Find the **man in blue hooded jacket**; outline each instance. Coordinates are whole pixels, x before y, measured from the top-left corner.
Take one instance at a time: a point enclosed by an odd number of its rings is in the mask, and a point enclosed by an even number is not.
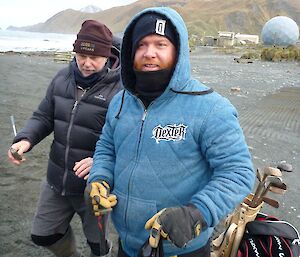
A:
[[[214,226],[237,206],[250,192],[254,183],[254,174],[251,159],[242,130],[239,124],[236,110],[228,100],[191,77],[189,57],[188,34],[185,24],[180,15],[172,9],[164,7],[146,9],[135,16],[125,30],[121,52],[121,77],[125,90],[114,97],[110,105],[101,137],[97,143],[92,169],[88,180],[90,197],[93,199],[95,215],[101,214],[101,209],[113,207],[112,218],[120,238],[119,257],[124,256],[135,257],[149,237],[149,244],[153,247],[158,247],[159,240],[163,238],[164,255],[185,257],[200,256],[205,257],[210,255],[209,240]],[[116,196],[118,202],[114,207],[115,199],[111,202],[110,192]]]

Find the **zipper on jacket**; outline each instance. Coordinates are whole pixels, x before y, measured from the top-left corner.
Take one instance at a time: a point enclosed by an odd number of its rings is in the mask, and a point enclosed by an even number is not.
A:
[[[145,120],[147,114],[147,110],[145,108],[142,118],[142,127],[143,125],[143,124]]]
[[[138,160],[139,156],[140,142],[141,144],[142,133],[144,125],[144,122],[146,118],[147,114],[147,109],[144,109],[144,111],[142,117],[142,121],[140,130],[138,142],[136,156],[136,161]]]
[[[76,92],[78,89],[82,91],[82,93],[80,97],[78,97],[78,92],[75,93],[77,93],[76,96],[76,100],[79,101],[83,98],[86,93],[90,88],[91,87],[85,88],[83,88],[79,86],[77,86],[77,88]]]
[[[70,146],[69,144],[70,140],[71,127],[72,129],[75,114],[77,106],[79,101],[77,100],[76,100],[73,105],[73,107],[71,113],[71,118],[69,124],[69,126],[67,132],[67,136],[66,140],[67,140],[66,146],[65,157],[65,169],[63,177],[63,185],[62,195],[65,195],[66,193],[66,188],[65,188],[67,176],[68,174],[68,158]]]
[[[65,161],[65,169],[63,177],[63,182],[62,186],[63,190],[62,191],[62,195],[65,195],[66,193],[66,183],[68,172],[68,158],[70,146],[69,144],[70,140],[70,136],[71,130],[73,126],[73,123],[77,107],[79,103],[83,97],[90,88],[83,89],[82,87],[78,86],[77,85],[75,97],[76,95],[76,100],[73,105],[71,113],[71,116],[68,129],[67,132],[67,136],[66,141],[67,141],[66,145],[65,158],[64,163]],[[83,92],[79,99],[78,98],[78,94],[77,89],[79,89],[83,91]]]
[[[73,106],[72,111],[75,110],[76,106],[77,108],[78,102],[77,100],[76,100]]]
[[[131,181],[133,173],[137,164],[139,158],[139,154],[140,146],[142,135],[144,124],[147,114],[147,110],[144,105],[140,99],[138,99],[141,103],[143,107],[144,110],[141,121],[140,133],[139,134],[138,141],[137,145],[136,152],[135,164],[131,172],[129,179],[128,187],[127,189],[129,193],[131,186]],[[128,208],[129,200],[127,200],[125,211],[126,212],[125,217],[125,226],[127,226],[128,222],[127,223],[128,217],[128,211],[127,213]],[[126,237],[125,242],[127,238],[127,233],[126,235]],[[150,104],[148,107],[149,108]]]

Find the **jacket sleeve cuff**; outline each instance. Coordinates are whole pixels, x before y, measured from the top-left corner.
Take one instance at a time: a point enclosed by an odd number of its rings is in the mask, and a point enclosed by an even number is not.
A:
[[[25,152],[28,152],[32,150],[33,146],[32,142],[27,138],[25,137],[18,137],[18,134],[13,140],[13,144],[21,141],[24,140],[28,141],[30,144],[30,148]]]
[[[200,211],[194,204],[190,203],[187,205],[190,209],[190,213],[194,221],[200,222],[201,226],[201,230],[205,230],[207,228],[207,224],[201,212]]]

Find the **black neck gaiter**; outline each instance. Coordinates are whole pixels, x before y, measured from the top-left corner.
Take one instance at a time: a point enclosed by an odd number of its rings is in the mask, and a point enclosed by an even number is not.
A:
[[[161,69],[163,70],[153,71],[146,71],[148,72],[134,70],[134,72],[136,77],[136,81],[135,90],[138,96],[143,102],[146,106],[146,108],[149,104],[163,93],[168,85],[172,75],[173,71],[173,69]]]
[[[86,77],[83,76],[80,71],[77,65],[76,61],[75,61],[71,63],[73,69],[76,83],[78,85],[84,89],[93,87],[97,82],[104,78],[108,71],[108,64],[106,63],[104,67],[98,72],[92,74]]]

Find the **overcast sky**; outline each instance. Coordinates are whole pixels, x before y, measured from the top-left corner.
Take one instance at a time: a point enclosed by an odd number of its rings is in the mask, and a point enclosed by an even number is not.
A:
[[[124,5],[132,3],[138,0],[50,0],[46,1],[40,0],[0,0],[0,28],[5,29],[9,26],[18,26],[16,27],[38,24],[36,23],[44,22],[51,17],[57,13],[63,10],[70,8],[78,10],[85,7],[89,5],[94,5],[104,10],[116,6]]]

